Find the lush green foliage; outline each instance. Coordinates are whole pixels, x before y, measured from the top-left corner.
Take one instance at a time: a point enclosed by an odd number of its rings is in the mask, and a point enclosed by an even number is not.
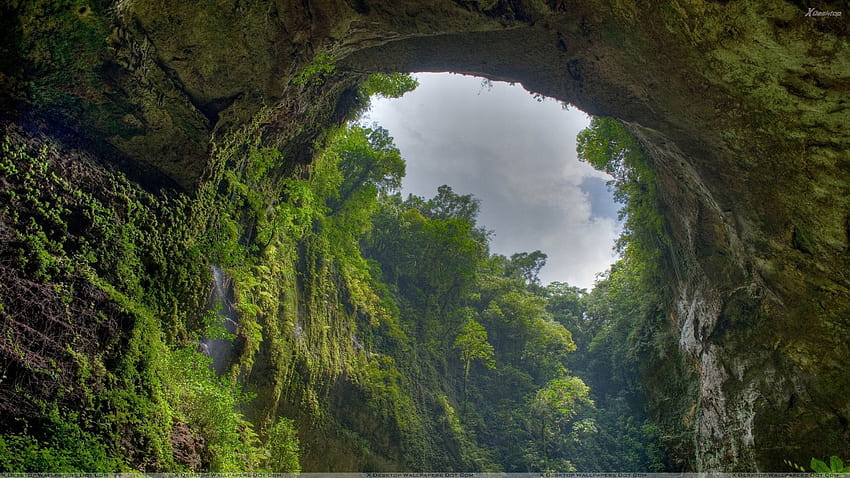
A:
[[[460,352],[460,358],[465,364],[464,378],[468,377],[470,365],[473,360],[480,360],[489,368],[495,368],[495,362],[493,358],[494,352],[493,346],[488,343],[486,329],[474,320],[469,320],[461,329],[459,334],[455,340],[454,345]]]
[[[405,164],[387,131],[381,127],[367,128],[355,125],[336,133],[329,142],[327,154],[337,154],[336,165],[341,175],[341,184],[324,193],[329,197],[331,214],[335,213],[348,202],[357,202],[353,196],[357,194],[366,197],[375,198],[377,192],[385,193],[399,188],[405,172]]]
[[[37,471],[176,470],[200,468],[227,470],[261,469],[265,452],[249,424],[235,408],[240,396],[237,389],[214,378],[204,364],[191,366],[187,346],[207,324],[205,306],[210,258],[238,260],[249,256],[238,243],[236,227],[220,228],[219,224],[236,224],[213,189],[202,190],[195,201],[180,195],[150,194],[119,175],[98,170],[82,153],[57,151],[46,138],[15,133],[4,137],[0,167],[3,171],[0,262],[6,281],[0,292],[3,307],[4,358],[15,357],[6,369],[10,382],[19,384],[8,407],[30,402],[44,411],[27,413],[16,421],[4,418],[4,461],[0,469]],[[206,445],[199,458],[178,451],[173,441],[179,432]],[[34,341],[26,334],[42,325],[51,332]],[[262,169],[273,156],[261,151],[253,154]],[[250,181],[253,166],[246,169]]]
[[[325,82],[326,77],[332,73],[335,69],[335,59],[332,55],[325,53],[320,53],[303,69],[293,78],[292,83],[298,85],[320,85]]]
[[[611,175],[615,198],[622,202],[621,217],[624,221],[624,229],[618,243],[622,258],[607,271],[589,295],[559,284],[549,286],[551,310],[578,336],[581,347],[574,363],[580,375],[587,377],[600,411],[599,422],[606,422],[605,432],[596,436],[601,453],[596,456],[604,469],[616,469],[624,465],[639,469],[657,470],[662,467],[677,468],[688,464],[661,462],[661,429],[647,417],[650,408],[658,406],[649,400],[648,387],[654,387],[657,395],[680,397],[683,404],[691,392],[684,383],[673,380],[649,384],[649,377],[657,377],[663,369],[671,377],[681,372],[670,368],[672,364],[681,363],[677,343],[666,317],[669,299],[665,294],[661,252],[670,245],[660,211],[654,175],[647,156],[638,140],[618,121],[607,118],[594,118],[589,127],[577,136],[578,157]],[[674,441],[687,433],[679,424],[665,424],[663,430],[667,440]],[[577,304],[583,304],[584,312],[580,313]]]
[[[850,466],[845,466],[842,460],[836,456],[831,456],[828,464],[821,460],[814,458],[812,458],[810,466],[811,466],[812,470],[818,473],[850,473]]]
[[[418,80],[409,74],[396,73],[390,74],[379,73],[368,76],[355,88],[348,91],[343,100],[350,102],[345,118],[347,122],[358,122],[371,105],[372,98],[376,97],[391,98],[398,98],[418,87]]]
[[[300,446],[296,428],[293,421],[287,418],[279,418],[276,424],[267,431],[268,462],[267,467],[268,471],[276,473],[298,473],[301,469],[299,461]]]
[[[63,417],[57,408],[51,408],[45,415],[48,421],[48,437],[43,442],[26,433],[0,435],[0,470],[7,472],[30,472],[46,470],[57,473],[75,472],[81,470],[91,470],[116,472],[125,470],[126,465],[114,457],[110,457],[107,448],[98,437],[81,429],[78,423],[79,417],[72,412]]]
[[[360,89],[361,94],[366,97],[371,97],[375,95],[386,98],[398,98],[411,91],[417,88],[419,84],[417,79],[408,74],[395,73],[391,74],[386,74],[378,73],[370,76],[361,84]]]
[[[613,187],[615,199],[624,204],[620,212],[621,219],[625,219],[623,231],[619,240],[619,248],[628,256],[636,256],[635,261],[650,267],[659,262],[659,251],[669,243],[664,227],[658,201],[655,177],[648,158],[639,141],[618,121],[610,118],[594,117],[589,127],[577,135],[577,148],[578,158],[611,175],[613,179],[609,185]]]
[[[551,297],[557,297],[564,304],[573,289],[564,285],[549,292],[537,284],[536,276],[546,257],[540,252],[514,254],[511,258],[486,255],[488,234],[474,225],[479,203],[470,195],[458,195],[444,185],[433,199],[386,197],[374,220],[375,224],[364,244],[364,252],[381,264],[383,276],[398,303],[405,331],[422,342],[416,363],[435,363],[430,380],[449,392],[429,399],[444,405],[450,427],[443,432],[455,437],[446,453],[457,455],[464,469],[517,471],[597,470],[594,454],[606,451],[594,449],[600,425],[597,412],[584,381],[569,372],[567,366],[576,347],[569,331],[546,310]],[[641,469],[637,459],[608,469]],[[406,360],[398,365],[411,374],[422,374],[422,366],[414,371]],[[579,316],[584,309],[584,296],[575,296]],[[450,344],[459,360],[445,360]],[[440,235],[422,234],[427,231],[441,231]]]
[[[268,451],[263,448],[250,423],[237,411],[246,398],[235,383],[225,378],[218,378],[210,367],[211,360],[192,348],[185,348],[168,353],[163,372],[169,402],[173,406],[174,420],[188,424],[192,430],[204,439],[204,461],[211,472],[233,472],[247,470],[259,470],[263,462],[268,459]]]
[[[393,456],[403,468],[524,471],[660,469],[658,429],[645,417],[637,371],[644,356],[667,346],[657,320],[661,297],[647,280],[656,268],[638,261],[648,255],[634,254],[615,267],[592,295],[560,283],[541,288],[537,275],[546,258],[542,252],[518,253],[509,258],[488,255],[489,233],[476,225],[479,201],[443,185],[431,199],[393,195],[403,173],[403,163],[385,130],[354,126],[335,131],[302,179],[285,179],[277,212],[287,218],[262,255],[261,262],[242,273],[234,269],[245,321],[258,323],[272,351],[270,370],[277,370],[271,390],[256,388],[266,410],[296,402],[299,427],[323,422],[322,440],[338,443],[333,456]],[[348,377],[347,394],[359,397],[357,409],[335,403],[322,384],[341,375]],[[297,287],[287,270],[301,270],[301,294],[287,294],[286,289]],[[646,232],[636,226],[622,247],[626,248]],[[252,370],[252,354],[243,354],[243,370]],[[572,341],[574,328],[582,348]],[[349,437],[345,446],[335,436]],[[277,319],[269,311],[284,311]]]
[[[3,312],[4,344],[17,352],[7,371],[17,383],[53,384],[32,387],[33,395],[23,398],[46,411],[59,410],[59,415],[29,414],[10,427],[6,442],[25,447],[19,451],[30,456],[89,456],[66,447],[75,442],[60,437],[73,431],[92,451],[103,450],[110,459],[57,460],[56,467],[89,471],[142,466],[158,469],[175,467],[168,440],[171,414],[160,376],[162,360],[168,354],[162,339],[177,341],[186,339],[186,326],[194,319],[185,304],[199,309],[208,272],[196,260],[198,251],[190,239],[194,226],[183,197],[154,196],[133,186],[122,177],[96,171],[84,156],[69,158],[44,143],[36,151],[31,144],[37,141],[18,134],[4,137],[2,167],[5,172],[2,192],[4,225],[13,231],[0,249],[6,282],[0,292],[7,307]],[[27,428],[36,441],[11,441],[12,429]],[[28,330],[48,324],[52,336],[33,341]],[[76,160],[75,168],[62,167]],[[119,446],[133,451],[121,454]],[[30,463],[34,472],[41,466]]]
[[[432,199],[396,194],[405,165],[386,129],[351,125],[329,130],[310,165],[294,164],[261,139],[272,112],[263,109],[250,124],[214,141],[208,174],[194,196],[148,192],[117,174],[105,173],[80,156],[72,159],[86,167],[68,167],[67,153],[51,147],[35,148],[20,134],[4,138],[0,185],[0,269],[18,271],[0,290],[0,312],[7,324],[26,324],[16,310],[42,301],[40,320],[65,331],[80,323],[90,336],[62,335],[58,346],[31,347],[12,327],[2,352],[15,360],[14,380],[58,384],[37,396],[25,396],[40,408],[0,436],[0,468],[16,471],[182,470],[299,472],[303,457],[371,469],[526,471],[657,470],[659,432],[644,414],[636,372],[647,355],[662,357],[669,352],[660,315],[662,298],[650,284],[656,270],[646,261],[664,240],[655,210],[651,176],[636,142],[611,123],[597,122],[581,141],[581,150],[595,165],[616,174],[627,222],[624,258],[590,294],[564,284],[540,285],[538,275],[547,258],[541,251],[503,256],[489,254],[489,232],[477,225],[479,200],[442,185]],[[239,322],[233,366],[220,378],[209,367],[209,360],[195,350],[196,340],[221,333],[206,304],[210,263],[225,268],[232,279]],[[408,75],[374,75],[361,84],[358,94],[396,97],[414,88],[417,82]],[[319,86],[334,70],[332,58],[321,55],[292,82]],[[320,458],[316,448],[331,444]]]
[[[516,253],[511,256],[510,265],[528,284],[539,285],[539,280],[538,275],[541,270],[546,265],[547,255],[538,250],[531,253],[524,252],[520,253]]]

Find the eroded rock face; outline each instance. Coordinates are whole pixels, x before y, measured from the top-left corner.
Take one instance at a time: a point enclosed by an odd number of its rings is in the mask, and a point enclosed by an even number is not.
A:
[[[651,150],[674,246],[667,253],[670,285],[678,299],[669,313],[694,383],[694,396],[675,397],[688,412],[674,418],[691,431],[697,467],[704,470],[780,470],[784,459],[806,462],[811,456],[850,455],[850,376],[846,359],[850,354],[850,153],[850,10],[838,3],[822,2],[817,9],[841,15],[809,16],[809,5],[791,1],[739,2],[682,1],[639,6],[627,1],[499,0],[344,0],[296,1],[206,0],[199,2],[123,0],[111,4],[71,5],[55,26],[25,29],[18,41],[17,62],[31,67],[5,66],[3,82],[12,96],[138,161],[156,167],[189,190],[203,175],[212,138],[246,124],[263,105],[276,111],[267,139],[301,161],[309,158],[310,144],[327,124],[340,119],[339,101],[359,77],[377,71],[452,71],[520,82],[530,90],[573,103],[589,113],[616,117],[629,123]],[[32,25],[55,12],[33,0],[8,7],[23,26]],[[318,82],[293,82],[319,54],[330,55],[337,68]],[[64,30],[92,33],[71,46],[57,43]],[[47,82],[33,79],[40,69],[70,72]]]

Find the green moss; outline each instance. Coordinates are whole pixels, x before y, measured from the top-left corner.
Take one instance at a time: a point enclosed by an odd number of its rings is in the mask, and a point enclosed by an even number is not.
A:
[[[29,70],[24,73],[33,80],[30,93],[36,104],[41,106],[60,105],[65,108],[81,100],[90,101],[103,98],[103,92],[99,87],[98,75],[107,53],[107,39],[110,30],[109,23],[102,14],[100,1],[93,4],[74,1],[49,2],[45,1],[20,2],[18,32],[20,36],[21,56],[27,61]]]

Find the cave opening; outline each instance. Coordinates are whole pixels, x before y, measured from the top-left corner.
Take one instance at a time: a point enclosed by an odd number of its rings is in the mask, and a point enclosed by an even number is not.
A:
[[[607,183],[611,176],[576,158],[576,135],[589,125],[589,115],[571,105],[527,91],[517,84],[452,73],[415,73],[420,86],[400,98],[374,98],[369,109],[359,121],[367,126],[375,124],[389,130],[407,163],[407,173],[402,185],[402,194],[431,197],[440,185],[447,184],[460,194],[472,194],[481,201],[480,221],[486,229],[494,231],[491,243],[493,253],[509,256],[513,253],[538,250],[548,255],[547,264],[539,273],[542,283],[564,282],[589,290],[594,286],[595,279],[618,258],[614,245],[622,227],[618,214],[619,208]]]

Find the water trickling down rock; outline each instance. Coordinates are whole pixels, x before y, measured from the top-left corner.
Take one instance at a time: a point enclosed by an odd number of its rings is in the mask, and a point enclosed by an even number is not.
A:
[[[227,334],[233,335],[237,334],[239,317],[234,305],[234,293],[231,278],[217,266],[211,265],[213,280],[212,288],[207,306],[211,310],[215,310],[220,321],[214,324],[223,328]],[[212,367],[218,375],[224,374],[231,362],[234,352],[234,346],[233,341],[226,338],[207,337],[200,340],[199,349],[206,355],[213,359]]]

